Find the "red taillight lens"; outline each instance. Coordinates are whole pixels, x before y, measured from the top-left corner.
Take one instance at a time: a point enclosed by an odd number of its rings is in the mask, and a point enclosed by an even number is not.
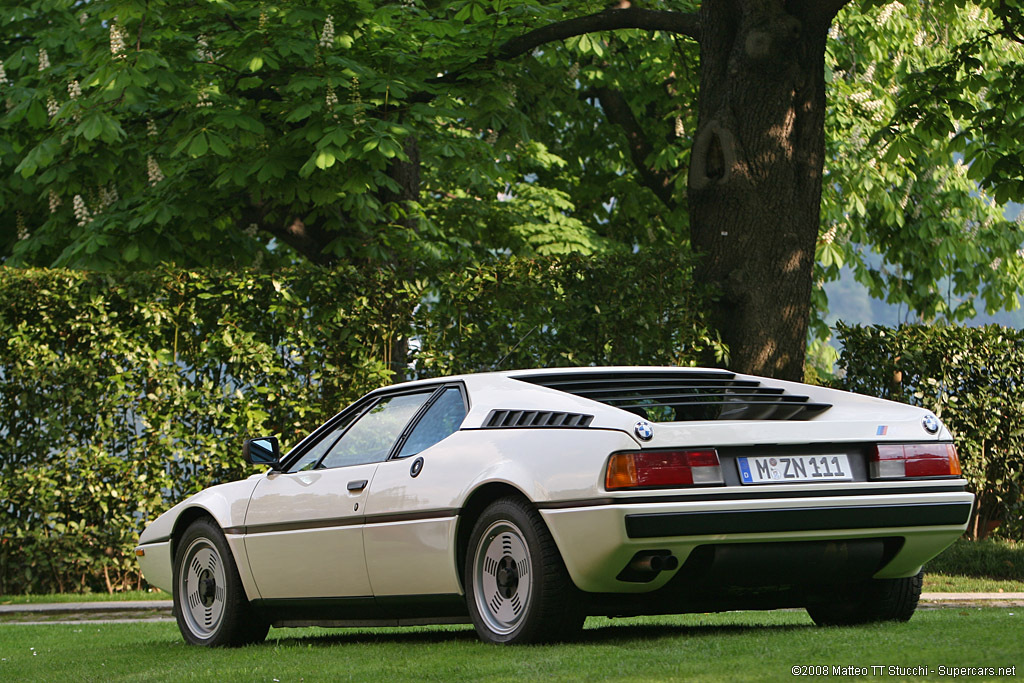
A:
[[[953,476],[961,476],[961,469],[955,445],[948,443],[935,443],[933,444],[879,444],[875,446],[870,458],[871,478],[876,479]]]
[[[606,476],[606,489],[611,490],[629,488],[685,486],[720,484],[724,483],[718,454],[713,448],[700,450],[642,451],[623,452],[612,455],[608,464]]]

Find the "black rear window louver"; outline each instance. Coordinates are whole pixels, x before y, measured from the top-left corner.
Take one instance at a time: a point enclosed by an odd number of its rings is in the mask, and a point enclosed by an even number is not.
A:
[[[582,414],[564,412],[517,410],[492,410],[483,424],[484,428],[508,428],[523,427],[536,428],[541,427],[564,428],[587,428],[593,420],[595,416]]]
[[[738,379],[734,373],[722,371],[669,372],[656,371],[623,372],[555,373],[514,377],[517,380],[561,391],[623,409],[654,422],[717,420],[802,420],[810,418],[830,408],[832,404],[811,402],[808,396],[787,393],[784,389],[764,386],[759,381]]]

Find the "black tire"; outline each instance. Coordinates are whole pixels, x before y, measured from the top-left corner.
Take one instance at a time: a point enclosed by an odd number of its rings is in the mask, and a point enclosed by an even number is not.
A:
[[[211,647],[226,646],[238,646],[264,641],[270,625],[258,615],[248,601],[238,573],[235,561],[222,532],[214,522],[207,518],[200,518],[192,523],[178,541],[174,559],[173,586],[173,611],[184,639],[191,644]]]
[[[808,606],[807,611],[814,622],[820,626],[844,626],[889,621],[906,622],[912,617],[918,604],[922,588],[923,572],[919,572],[916,576],[897,579],[877,579],[846,587],[832,600],[817,602]]]
[[[579,635],[585,616],[580,608],[579,592],[569,576],[557,547],[539,513],[525,500],[515,497],[497,499],[485,509],[474,525],[466,554],[465,578],[468,609],[479,637],[486,642],[501,644],[532,643],[571,639]]]

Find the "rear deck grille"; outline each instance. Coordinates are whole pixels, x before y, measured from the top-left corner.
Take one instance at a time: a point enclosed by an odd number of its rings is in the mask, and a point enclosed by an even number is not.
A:
[[[810,418],[830,408],[832,404],[811,402],[807,396],[788,393],[780,388],[763,386],[760,381],[737,379],[734,373],[723,371],[644,371],[616,372],[556,373],[514,377],[521,381],[561,391],[623,409],[655,422],[710,420],[801,420]]]
[[[595,416],[566,412],[510,410],[492,410],[483,424],[484,428],[512,428],[519,427],[536,428],[540,427],[559,428],[586,428],[593,420]]]

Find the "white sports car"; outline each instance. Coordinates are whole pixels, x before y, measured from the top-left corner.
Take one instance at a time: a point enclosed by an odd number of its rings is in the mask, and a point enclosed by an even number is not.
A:
[[[236,645],[263,640],[269,627],[472,622],[485,642],[516,643],[571,638],[586,617],[804,607],[819,625],[910,619],[921,591],[921,566],[964,532],[973,506],[949,432],[932,413],[919,408],[813,386],[697,368],[574,368],[487,373],[409,382],[375,390],[328,421],[282,457],[274,436],[246,441],[246,459],[268,469],[245,480],[214,486],[176,505],[143,530],[136,553],[147,581],[173,593],[175,614],[185,640],[200,645]]]

